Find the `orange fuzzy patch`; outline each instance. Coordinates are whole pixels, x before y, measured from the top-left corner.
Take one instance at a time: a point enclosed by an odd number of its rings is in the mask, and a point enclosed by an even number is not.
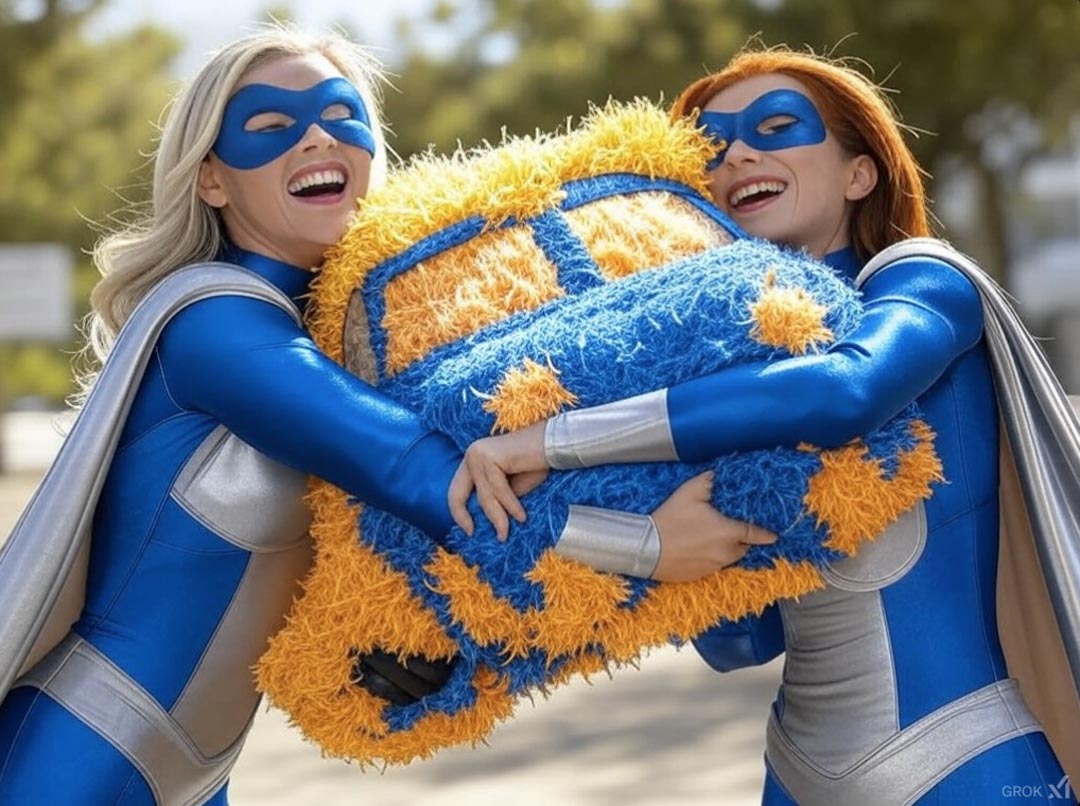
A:
[[[619,606],[628,598],[629,588],[621,576],[600,573],[578,562],[567,559],[548,549],[538,560],[525,578],[544,586],[544,611],[532,614],[529,626],[535,637],[536,644],[545,648],[552,655],[570,654],[601,638],[599,629],[617,618],[618,614],[626,611]]]
[[[630,195],[602,199],[563,213],[571,229],[583,241],[606,280],[617,280],[643,270],[657,267],[731,241],[731,236],[687,202],[668,193],[643,192]]]
[[[660,584],[632,609],[620,609],[613,620],[605,624],[603,647],[607,658],[617,663],[629,662],[639,657],[643,647],[663,645],[673,639],[687,641],[722,619],[737,619],[749,613],[760,613],[769,604],[779,599],[799,596],[823,588],[825,584],[817,568],[807,562],[795,564],[780,558],[772,568],[752,570],[731,566],[695,582]]]
[[[552,657],[575,653],[597,638],[597,625],[613,617],[627,595],[626,584],[620,577],[599,573],[581,564],[567,560],[550,551],[544,553],[525,578],[544,585],[545,605],[543,610],[520,611],[494,593],[489,584],[481,580],[476,568],[467,565],[458,557],[440,550],[425,570],[435,578],[434,590],[448,597],[451,615],[481,644],[504,643],[507,658],[525,657],[532,649],[542,649]]]
[[[504,433],[525,428],[560,412],[564,407],[576,405],[578,398],[564,387],[558,379],[558,371],[551,366],[544,366],[526,358],[522,367],[511,368],[503,377],[492,396],[483,405],[483,410],[496,416],[491,433]]]
[[[523,225],[486,233],[417,264],[388,283],[385,292],[385,313],[382,324],[387,334],[387,373],[393,375],[439,346],[447,344],[518,312],[532,310],[564,293],[558,284],[556,269],[532,240],[532,231]]]
[[[821,452],[822,469],[809,480],[808,492],[804,500],[808,512],[817,517],[819,523],[827,523],[830,534],[825,546],[852,555],[864,540],[876,537],[891,523],[918,501],[930,497],[930,483],[944,480],[943,467],[933,448],[934,433],[923,421],[914,421],[910,429],[919,442],[912,450],[900,454],[898,470],[891,479],[884,478],[881,461],[867,457],[867,448],[860,440],[839,449]]]
[[[827,310],[803,289],[778,287],[775,282],[775,273],[770,270],[766,276],[763,288],[757,300],[750,305],[752,324],[750,335],[752,339],[769,346],[786,348],[792,355],[801,355],[819,346],[833,341],[835,334],[823,323]]]

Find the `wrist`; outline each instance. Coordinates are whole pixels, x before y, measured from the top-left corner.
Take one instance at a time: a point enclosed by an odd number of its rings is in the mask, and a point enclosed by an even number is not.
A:
[[[650,579],[659,562],[660,552],[659,534],[652,516],[571,504],[566,522],[554,550],[562,556],[579,561],[598,571],[622,574]]]
[[[548,420],[544,432],[544,452],[547,463],[551,468],[560,470],[579,469],[603,464],[672,461],[678,461],[667,411],[667,388],[595,407],[564,412]]]

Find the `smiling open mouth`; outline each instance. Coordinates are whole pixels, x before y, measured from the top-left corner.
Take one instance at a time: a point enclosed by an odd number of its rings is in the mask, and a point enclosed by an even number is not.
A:
[[[327,171],[318,171],[304,176],[288,185],[287,189],[290,195],[302,198],[307,198],[334,195],[344,192],[347,180],[345,174],[337,169]]]
[[[744,186],[731,193],[728,200],[731,209],[736,210],[756,204],[779,195],[787,188],[787,183],[776,181],[769,181],[765,182],[759,182]]]

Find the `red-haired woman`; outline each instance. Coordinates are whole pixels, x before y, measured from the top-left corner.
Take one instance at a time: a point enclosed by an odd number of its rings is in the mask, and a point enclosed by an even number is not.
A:
[[[1007,803],[1024,787],[1059,787],[1063,770],[1007,671],[996,626],[995,589],[998,552],[998,409],[984,335],[984,312],[979,293],[967,276],[943,259],[917,257],[899,260],[860,281],[866,315],[856,332],[823,352],[767,364],[738,366],[641,397],[560,415],[534,428],[474,443],[456,483],[458,500],[475,478],[483,501],[506,474],[633,461],[705,461],[727,453],[807,443],[834,448],[885,423],[914,400],[933,429],[948,482],[898,526],[825,574],[830,586],[798,601],[783,601],[760,617],[716,628],[697,640],[698,651],[720,671],[765,661],[787,650],[784,682],[769,721],[765,804]],[[854,284],[867,260],[894,242],[930,233],[922,177],[890,106],[874,83],[842,63],[785,49],[741,53],[724,69],[690,85],[674,103],[673,116],[694,118],[719,145],[709,168],[713,200],[749,233],[813,254]]]

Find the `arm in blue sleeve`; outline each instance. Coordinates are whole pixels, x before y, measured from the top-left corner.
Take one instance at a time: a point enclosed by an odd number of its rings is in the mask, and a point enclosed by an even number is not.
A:
[[[726,672],[745,667],[759,665],[769,662],[785,650],[784,630],[779,608],[774,604],[766,608],[760,616],[750,615],[734,622],[726,621],[713,626],[692,640],[694,647],[709,666],[719,672]]]
[[[831,346],[827,352],[769,363],[734,367],[669,388],[667,406],[674,446],[681,461],[706,461],[727,453],[809,443],[826,448],[837,447],[882,425],[930,387],[957,357],[977,343],[983,328],[981,299],[975,287],[958,270],[931,258],[902,260],[880,271],[863,287],[865,316],[857,329],[847,338]]]
[[[393,513],[440,540],[453,525],[446,498],[449,484],[462,455],[449,438],[425,428],[415,414],[357,378],[325,356],[288,314],[269,303],[236,296],[223,296],[200,301],[181,311],[168,325],[158,346],[172,398],[184,409],[205,412],[261,452],[300,471],[320,476],[369,504]]]

